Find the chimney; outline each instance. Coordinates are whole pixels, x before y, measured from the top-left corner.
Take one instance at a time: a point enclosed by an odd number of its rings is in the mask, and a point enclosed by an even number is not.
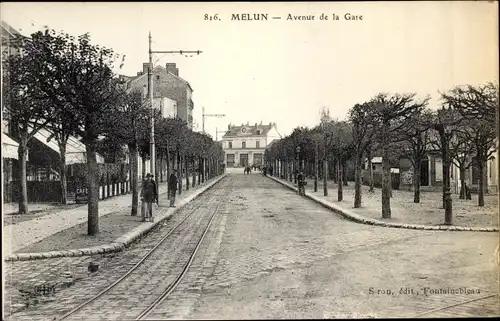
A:
[[[143,73],[144,72],[141,71],[137,72],[137,76],[141,76]]]
[[[143,63],[143,72],[141,73],[146,74],[147,74],[149,69],[149,63]]]
[[[231,125],[229,123],[228,125],[228,130],[232,129],[231,128]]]
[[[179,76],[179,72],[177,66],[176,68],[176,63],[166,63],[166,68],[167,72],[169,72],[175,75],[175,76]]]
[[[254,127],[256,128],[257,127],[257,123],[255,123]]]

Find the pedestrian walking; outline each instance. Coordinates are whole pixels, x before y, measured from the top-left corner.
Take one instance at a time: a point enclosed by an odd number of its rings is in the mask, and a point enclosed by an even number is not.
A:
[[[306,184],[304,175],[302,171],[299,171],[298,176],[297,174],[298,191],[299,195],[304,196],[305,194],[305,186]]]
[[[154,202],[158,203],[158,197],[156,184],[154,180],[154,176],[148,173],[145,180],[142,185],[141,192],[141,197],[143,216],[142,221],[146,221],[146,217],[153,221],[153,204]]]
[[[169,197],[170,203],[170,207],[175,207],[175,201],[177,186],[178,182],[177,175],[177,170],[174,169],[170,175],[168,181]]]

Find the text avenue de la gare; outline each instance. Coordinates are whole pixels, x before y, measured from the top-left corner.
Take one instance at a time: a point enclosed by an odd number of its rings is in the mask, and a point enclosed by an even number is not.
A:
[[[342,20],[355,21],[359,21],[363,20],[363,15],[357,14],[348,13],[340,14],[327,14],[323,13],[318,15],[302,15],[288,14],[285,16],[270,16],[269,14],[259,13],[246,13],[242,14],[240,13],[236,14],[234,12],[231,16],[231,20],[244,21],[256,21],[279,20],[311,21],[318,20],[322,20],[326,21],[328,20],[335,21]]]

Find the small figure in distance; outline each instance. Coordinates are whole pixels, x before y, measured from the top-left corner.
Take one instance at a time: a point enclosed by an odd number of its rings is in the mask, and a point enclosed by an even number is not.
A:
[[[175,199],[178,181],[176,173],[177,173],[177,170],[175,168],[170,175],[168,181],[169,197],[170,203],[170,207],[175,207]]]

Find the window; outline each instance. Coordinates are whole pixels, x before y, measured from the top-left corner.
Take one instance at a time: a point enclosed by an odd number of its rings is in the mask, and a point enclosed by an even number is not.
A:
[[[242,143],[242,148],[246,148],[246,143],[244,140]]]
[[[228,144],[228,148],[231,149],[232,149],[232,141],[229,141]]]
[[[260,141],[256,141],[256,148],[260,148]]]
[[[160,80],[160,76],[158,74],[156,77],[156,80]]]
[[[261,131],[259,130],[257,130],[257,135],[261,135]]]

